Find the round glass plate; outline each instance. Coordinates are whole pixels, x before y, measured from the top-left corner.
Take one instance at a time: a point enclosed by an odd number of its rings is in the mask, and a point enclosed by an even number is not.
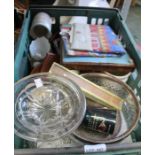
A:
[[[35,74],[24,78],[19,81],[15,84],[15,105],[14,103],[15,125],[14,123],[15,134],[25,139],[32,141],[42,141],[55,140],[70,133],[79,127],[82,121],[85,114],[86,108],[86,104],[85,97],[79,87],[69,79],[63,77],[55,76],[45,73]]]
[[[109,91],[122,98],[124,101],[122,108],[122,110],[118,112],[117,119],[114,132],[113,134],[106,136],[102,133],[95,132],[85,128],[81,125],[79,127],[74,133],[74,135],[78,138],[87,142],[96,143],[112,143],[123,139],[129,135],[133,130],[136,126],[137,123],[139,119],[140,113],[140,107],[137,99],[133,92],[129,86],[118,79],[115,78],[104,74],[94,73],[86,73],[88,74],[83,74],[82,76],[91,81],[103,87]],[[98,104],[93,102],[93,105],[87,98],[87,106],[102,107],[104,107]]]

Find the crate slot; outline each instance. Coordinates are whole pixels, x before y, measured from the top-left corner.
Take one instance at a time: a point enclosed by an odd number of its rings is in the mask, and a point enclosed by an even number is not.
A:
[[[123,42],[122,41],[123,36],[120,34],[118,34],[119,41]]]
[[[102,25],[103,23],[103,19],[101,18],[100,17],[97,21],[98,26],[99,25]]]
[[[91,20],[91,24],[94,25],[96,24],[97,19],[96,18],[92,18]]]
[[[132,74],[133,78],[133,80],[136,80],[137,76],[138,78],[138,73],[136,69],[135,69]]]
[[[52,21],[52,24],[56,24],[56,20],[55,17],[51,17]]]
[[[110,18],[105,18],[104,21],[104,25],[109,25],[110,20],[108,19]]]
[[[136,96],[137,94],[137,89],[135,87],[134,92]]]
[[[138,101],[140,102],[141,100],[139,96],[137,96]]]
[[[139,88],[141,88],[141,80],[139,80],[138,85]]]

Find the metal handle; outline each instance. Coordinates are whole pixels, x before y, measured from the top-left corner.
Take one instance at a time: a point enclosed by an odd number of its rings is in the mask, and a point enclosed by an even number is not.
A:
[[[86,153],[84,151],[84,146],[80,147],[66,148],[48,148],[44,149],[46,148],[38,149],[16,149],[14,153],[16,155],[50,155],[67,154],[82,154]],[[128,151],[132,152],[137,152],[139,151],[141,147],[141,143],[139,142],[135,143],[125,144],[118,143],[120,144],[108,144],[106,145],[107,149],[108,150],[105,152],[121,151],[119,152],[124,151],[130,150]],[[99,153],[99,151],[97,152],[91,152],[94,153]]]

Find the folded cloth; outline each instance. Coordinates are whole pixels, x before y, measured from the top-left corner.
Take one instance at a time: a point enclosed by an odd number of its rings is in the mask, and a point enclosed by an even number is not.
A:
[[[61,27],[61,32],[62,38],[64,37],[68,39],[68,43],[67,41],[65,41],[65,45],[67,42],[67,55],[74,56],[99,56],[103,57],[108,56],[120,56],[126,53],[126,51],[123,47],[117,36],[111,28],[110,26],[106,25],[90,25],[86,24],[87,26],[82,26],[88,30],[85,32],[91,32],[86,34],[91,36],[88,37],[88,36],[84,38],[84,34],[80,34],[84,32],[84,30],[81,30],[80,32],[80,28],[75,28],[75,30],[74,31],[74,27],[77,27],[81,25],[82,24],[72,24],[74,25],[68,24],[66,24]],[[80,41],[81,38],[77,38],[81,36],[83,36],[82,40],[89,44],[88,48],[88,50],[86,45],[84,50],[84,47]],[[73,34],[75,33],[78,33],[78,35]],[[90,40],[91,42],[91,47],[90,44]],[[89,31],[88,29],[89,27]],[[77,40],[77,44],[76,42]]]
[[[78,56],[84,57],[88,57],[86,56],[93,57],[117,57],[120,56],[114,53],[108,53],[96,52],[92,51],[78,50],[73,50],[70,48],[70,44],[67,38],[63,37],[62,39],[65,52],[65,55],[71,57],[80,57]]]

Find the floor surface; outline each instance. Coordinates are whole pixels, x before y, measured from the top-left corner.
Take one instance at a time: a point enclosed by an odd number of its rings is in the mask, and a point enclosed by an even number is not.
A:
[[[128,27],[132,34],[135,40],[139,47],[141,44],[141,7],[138,5],[135,6],[130,8],[130,9],[127,19],[126,24],[127,22]]]

